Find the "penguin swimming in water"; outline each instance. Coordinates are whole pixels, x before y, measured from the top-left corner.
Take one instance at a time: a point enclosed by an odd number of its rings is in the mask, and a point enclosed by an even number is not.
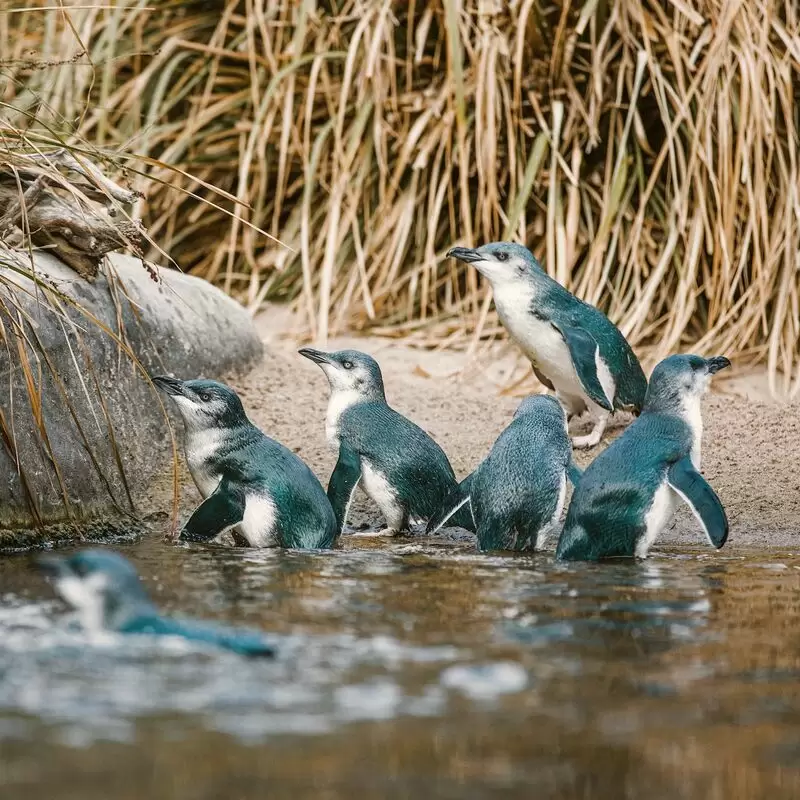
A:
[[[623,556],[644,558],[670,518],[679,499],[687,503],[702,526],[711,544],[718,549],[724,545],[728,536],[728,520],[719,498],[699,472],[702,431],[701,400],[713,374],[730,365],[729,359],[721,356],[705,359],[695,355],[674,355],[660,362],[652,373],[643,410],[639,418],[586,468],[573,495],[557,549],[557,559],[592,561],[607,557]]]
[[[515,551],[541,549],[548,535],[558,524],[564,504],[568,478],[575,484],[581,475],[573,460],[565,412],[554,396],[534,395],[523,400],[509,425],[499,436],[487,457],[447,500],[440,514],[430,520],[428,527],[429,532],[443,525],[452,511],[467,503],[473,515],[480,550],[510,550]]]
[[[521,245],[508,242],[496,242],[474,249],[462,247],[452,248],[447,255],[473,266],[491,282],[496,309],[503,325],[530,360],[537,378],[554,392],[570,417],[580,415],[587,407],[596,421],[590,434],[572,439],[576,448],[592,448],[600,442],[611,414],[616,410],[626,410],[638,414],[643,405],[647,382],[639,362],[624,336],[600,310],[582,301],[546,274],[532,253]]]
[[[162,376],[152,378],[154,384],[173,399],[184,421],[186,458],[193,479],[204,500],[191,516],[178,538],[185,541],[209,541],[230,529],[238,543],[253,547],[328,548],[334,544],[338,531],[332,508],[318,479],[303,461],[287,448],[263,434],[247,417],[237,394],[226,385],[210,380],[183,381]]]
[[[90,631],[106,630],[122,634],[132,634],[179,637],[191,641],[210,645],[248,656],[274,656],[275,650],[260,633],[194,620],[171,618],[161,615],[149,597],[136,571],[129,561],[118,553],[95,549],[81,551],[71,556],[45,555],[38,559],[40,568],[53,578],[57,592],[77,610],[83,628]]]
[[[329,482],[328,493],[340,530],[345,524],[350,501],[359,482],[384,515],[387,527],[383,533],[391,535],[407,530],[411,519],[428,519],[457,486],[455,475],[445,454],[430,436],[387,404],[380,367],[370,355],[353,350],[326,353],[305,347],[298,352],[319,365],[327,377],[331,390],[326,421],[326,437],[331,447],[338,450],[338,460]],[[459,517],[457,524],[473,531],[471,516],[468,512]]]

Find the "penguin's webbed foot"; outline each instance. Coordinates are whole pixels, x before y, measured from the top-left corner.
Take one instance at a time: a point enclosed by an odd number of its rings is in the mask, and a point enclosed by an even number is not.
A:
[[[592,448],[599,444],[606,429],[610,415],[604,412],[596,417],[593,429],[587,435],[572,437],[572,444],[574,449],[587,449]]]
[[[572,446],[576,449],[589,449],[598,445],[602,437],[602,432],[598,433],[596,428],[588,434],[572,438]]]
[[[386,528],[378,531],[368,531],[354,532],[348,535],[351,537],[367,537],[371,538],[384,537],[392,537],[397,536],[403,533],[408,533],[408,531],[399,531],[394,528]]]
[[[392,537],[406,535],[411,535],[411,531],[407,528],[401,530],[396,528],[391,527],[387,527],[377,533],[378,536]]]
[[[572,437],[572,444],[574,449],[589,449],[597,446],[600,442],[605,431],[605,424],[598,422],[590,432],[585,435]]]

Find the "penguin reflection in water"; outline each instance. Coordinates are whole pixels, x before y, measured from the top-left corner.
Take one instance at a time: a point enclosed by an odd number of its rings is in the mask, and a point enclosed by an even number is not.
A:
[[[729,359],[721,356],[705,359],[695,355],[675,355],[660,362],[653,371],[641,416],[586,469],[574,493],[557,549],[557,559],[592,561],[607,557],[623,556],[643,558],[670,519],[679,499],[689,506],[715,548],[722,548],[728,537],[728,521],[720,499],[699,472],[702,431],[701,401],[713,374],[730,365]]]
[[[340,530],[345,524],[351,499],[359,482],[384,515],[387,526],[383,534],[390,535],[407,530],[411,520],[426,520],[439,509],[445,499],[457,486],[455,475],[445,454],[430,436],[387,404],[380,367],[370,355],[353,350],[326,353],[305,347],[298,352],[319,365],[328,379],[331,390],[326,421],[326,437],[331,447],[338,450],[338,460],[329,482],[328,493]],[[468,508],[453,518],[453,523],[473,531],[474,527]]]
[[[512,421],[499,437],[486,458],[446,501],[440,513],[429,521],[428,531],[433,532],[446,523],[453,511],[468,506],[474,516],[479,550],[510,550],[515,551],[541,549],[548,535],[558,525],[565,501],[568,477],[574,484],[580,479],[580,471],[574,464],[565,411],[553,396],[537,395],[525,399],[516,411]]]
[[[238,396],[232,389],[218,382],[203,380],[184,381],[161,376],[152,378],[154,384],[173,399],[184,421],[186,459],[194,481],[204,500],[188,520],[179,538],[185,541],[209,541],[230,530],[237,543],[254,547],[327,548],[334,545],[338,532],[332,508],[318,479],[299,457],[282,445],[266,436],[248,419]]]
[[[201,621],[168,617],[161,614],[151,600],[131,563],[117,552],[91,549],[66,556],[47,554],[38,559],[39,568],[52,578],[56,590],[77,612],[80,624],[88,632],[107,631],[127,635],[168,636],[232,651],[242,655],[267,657],[275,655],[274,647],[258,632]]]

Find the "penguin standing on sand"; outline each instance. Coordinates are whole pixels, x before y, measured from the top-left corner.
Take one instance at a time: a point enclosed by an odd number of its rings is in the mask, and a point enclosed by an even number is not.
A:
[[[555,392],[570,418],[588,409],[596,421],[590,434],[572,439],[576,448],[594,447],[600,442],[611,414],[616,410],[627,410],[638,414],[644,401],[647,382],[639,362],[625,338],[600,310],[583,302],[546,274],[532,253],[520,244],[498,241],[475,249],[460,247],[452,248],[447,255],[473,266],[490,281],[498,315],[506,328],[531,362],[536,375],[542,383]]]
[[[730,365],[729,359],[721,356],[705,359],[695,355],[675,355],[660,362],[653,371],[641,416],[586,469],[574,493],[557,549],[557,559],[593,561],[606,557],[625,556],[643,558],[671,517],[677,502],[682,499],[691,508],[714,548],[722,548],[728,537],[728,520],[719,498],[699,472],[702,431],[701,400],[713,374]]]
[[[407,530],[411,519],[428,519],[457,486],[455,475],[445,454],[430,436],[387,404],[380,367],[370,355],[353,350],[326,353],[304,347],[299,353],[319,365],[327,377],[331,390],[326,421],[326,436],[331,447],[338,450],[338,460],[329,482],[328,493],[340,530],[345,524],[350,501],[359,482],[384,515],[387,527],[383,533],[390,535]],[[468,512],[455,523],[472,531],[472,521]]]
[[[564,409],[553,396],[535,395],[524,400],[516,411],[513,419],[494,444],[488,456],[448,499],[440,514],[430,520],[428,530],[435,530],[447,521],[449,514],[466,504],[470,507],[475,522],[479,550],[510,550],[515,551],[541,549],[548,535],[558,525],[566,496],[567,478],[576,483],[581,473],[574,464]]]
[[[281,444],[267,437],[247,418],[238,395],[224,384],[207,380],[184,381],[160,376],[152,379],[154,384],[173,399],[184,421],[186,459],[195,483],[204,500],[191,516],[180,535],[180,540],[209,541],[230,529],[238,543],[254,547],[329,548],[335,543],[338,531],[332,508],[318,479],[300,458]]]
[[[45,555],[39,558],[39,567],[53,578],[56,591],[77,610],[83,628],[89,631],[105,630],[123,634],[179,637],[189,641],[210,645],[248,656],[274,656],[275,650],[260,633],[198,621],[165,617],[161,615],[147,594],[134,568],[127,559],[112,551],[85,550],[70,556]]]

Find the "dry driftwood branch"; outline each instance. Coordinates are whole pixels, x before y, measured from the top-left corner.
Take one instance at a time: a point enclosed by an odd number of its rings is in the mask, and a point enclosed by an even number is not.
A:
[[[117,205],[130,205],[139,194],[122,187],[110,180],[93,164],[84,158],[78,159],[68,151],[60,150],[45,154],[6,154],[0,162],[0,239],[10,244],[54,249],[60,258],[89,282],[96,277],[102,258],[109,252],[128,246],[139,253],[145,243],[144,230],[139,223],[126,217],[116,218]]]
[[[62,169],[68,173],[74,173],[89,181],[90,187],[81,184],[81,188],[86,194],[91,194],[91,188],[96,189],[97,199],[103,199],[107,202],[111,198],[121,204],[127,205],[133,203],[141,194],[135,191],[123,188],[105,176],[99,168],[84,157],[79,159],[69,151],[63,149],[48,153],[34,153],[26,154],[24,158],[30,165],[49,166]],[[17,168],[24,169],[24,164]]]

